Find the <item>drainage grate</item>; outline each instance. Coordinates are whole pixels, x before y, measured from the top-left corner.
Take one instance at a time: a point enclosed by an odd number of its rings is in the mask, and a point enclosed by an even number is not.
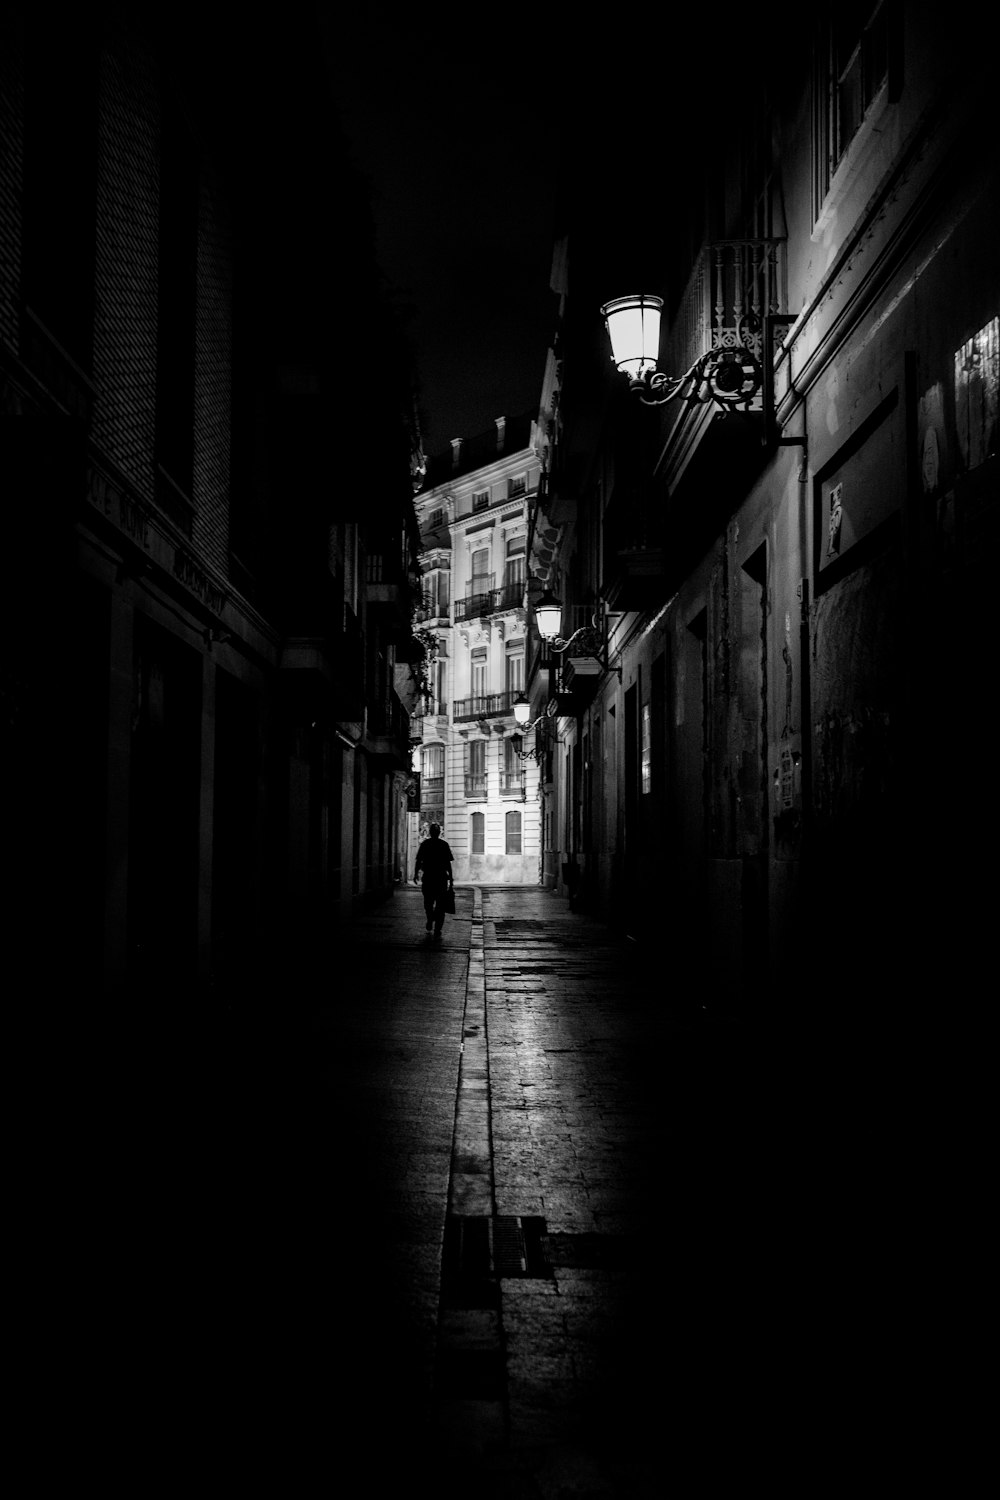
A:
[[[442,1272],[442,1299],[445,1306],[456,1308],[492,1308],[499,1304],[499,1280],[507,1278],[551,1279],[552,1268],[545,1253],[545,1219],[535,1216],[499,1216],[491,1218],[474,1216],[449,1216],[445,1225]]]
[[[499,1277],[519,1277],[535,1279],[551,1279],[552,1269],[544,1253],[544,1242],[546,1227],[544,1218],[536,1216],[498,1217],[494,1219],[493,1250],[494,1272]]]

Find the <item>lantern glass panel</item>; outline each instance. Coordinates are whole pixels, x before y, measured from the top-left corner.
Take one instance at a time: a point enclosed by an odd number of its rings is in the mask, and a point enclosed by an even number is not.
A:
[[[605,316],[615,364],[619,370],[633,377],[655,368],[658,358],[662,299],[644,294],[614,299],[601,309]]]

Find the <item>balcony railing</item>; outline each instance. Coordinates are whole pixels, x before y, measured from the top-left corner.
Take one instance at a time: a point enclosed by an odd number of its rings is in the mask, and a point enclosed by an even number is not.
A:
[[[487,795],[487,773],[465,773],[465,794],[467,798],[485,799]]]
[[[711,349],[732,347],[744,342],[760,360],[763,352],[763,315],[785,310],[783,240],[770,238],[755,240],[722,240],[703,245],[661,351],[660,367],[672,375],[680,375]],[[749,326],[746,321],[749,316],[754,320]]]
[[[453,701],[453,716],[454,720],[486,718],[511,713],[515,699],[520,695],[522,689],[512,689],[502,693],[479,696]]]
[[[422,794],[429,798],[434,798],[436,802],[443,796],[444,788],[444,776],[430,777],[423,777],[422,786]]]
[[[523,603],[525,585],[523,579],[506,583],[500,587],[481,590],[455,602],[455,620],[459,621],[474,618],[480,618],[509,609],[521,607]]]
[[[501,795],[506,796],[516,795],[520,796],[524,794],[525,784],[525,775],[523,770],[512,771],[504,770],[500,774],[500,787]]]

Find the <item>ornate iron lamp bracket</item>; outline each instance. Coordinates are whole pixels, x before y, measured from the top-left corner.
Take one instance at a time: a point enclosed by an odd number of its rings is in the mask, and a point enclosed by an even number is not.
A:
[[[644,405],[660,405],[676,398],[692,405],[714,403],[724,412],[742,409],[749,412],[752,403],[763,387],[764,375],[760,362],[749,341],[760,332],[760,320],[752,314],[741,319],[738,331],[741,342],[731,346],[714,348],[698,358],[682,376],[674,377],[654,369],[630,378],[629,388]]]
[[[572,647],[577,647],[576,655],[592,657],[598,661],[604,671],[616,673],[620,682],[622,681],[622,667],[611,663],[604,633],[597,625],[581,626],[566,640],[555,639],[549,642],[551,649],[563,655]]]

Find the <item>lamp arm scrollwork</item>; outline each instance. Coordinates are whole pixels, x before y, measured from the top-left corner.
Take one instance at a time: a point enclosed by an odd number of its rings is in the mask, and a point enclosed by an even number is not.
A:
[[[740,342],[731,346],[714,348],[699,357],[682,376],[671,376],[653,368],[629,379],[630,389],[645,405],[659,405],[676,398],[693,405],[714,402],[724,413],[741,407],[746,411],[763,386],[763,371],[759,359],[750,342],[758,332],[759,321],[754,315],[742,317],[738,330]]]
[[[609,649],[601,629],[596,620],[590,625],[581,626],[566,640],[557,637],[548,643],[552,650],[562,655],[575,645],[580,656],[592,657],[598,661],[605,671],[614,671],[621,681],[622,670],[620,665],[616,666],[611,663]]]
[[[582,643],[582,654],[592,655],[599,655],[603,648],[603,642],[598,628],[594,625],[579,627],[566,641],[558,637],[549,641],[550,648],[560,654],[564,653],[574,644]]]

